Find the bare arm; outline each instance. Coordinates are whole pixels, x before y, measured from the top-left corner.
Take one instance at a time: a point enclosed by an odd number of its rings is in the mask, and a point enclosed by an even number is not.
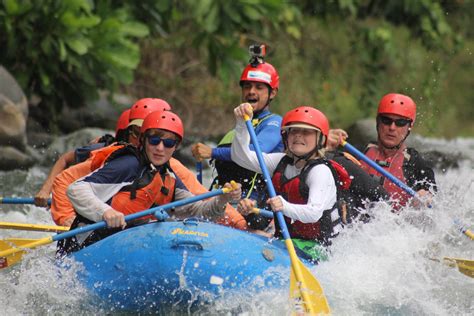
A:
[[[237,183],[237,187],[233,191],[207,200],[202,200],[191,204],[185,205],[169,211],[169,214],[180,219],[186,218],[192,216],[202,217],[210,219],[215,219],[224,215],[226,204],[231,201],[239,200],[241,196],[241,185]],[[187,190],[176,188],[175,193],[175,200],[180,200],[189,198],[195,196]],[[223,187],[227,188],[232,188],[230,184],[226,183]]]
[[[49,174],[47,178],[44,182],[41,188],[35,195],[34,203],[37,206],[47,207],[47,202],[50,196],[52,188],[53,183],[57,175],[74,163],[75,160],[74,151],[69,151],[60,156],[58,160],[56,161]]]

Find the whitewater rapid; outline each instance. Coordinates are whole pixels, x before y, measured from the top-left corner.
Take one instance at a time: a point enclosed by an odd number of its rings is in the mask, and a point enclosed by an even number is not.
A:
[[[474,180],[473,163],[466,161],[461,163],[459,169],[437,170],[438,194],[434,199],[432,208],[417,209],[407,208],[399,215],[393,214],[385,203],[380,203],[369,211],[373,219],[368,224],[354,224],[334,240],[329,261],[314,267],[312,271],[323,287],[334,315],[474,315],[474,280],[445,265],[433,260],[448,256],[474,260],[474,241],[461,234],[452,219],[458,219],[474,230]],[[78,265],[66,271],[53,263],[54,245],[49,245],[28,253],[17,267],[0,270],[0,315],[67,315],[114,314],[115,311],[89,300],[87,291],[74,278]],[[261,294],[247,293],[218,301],[195,312],[194,314],[289,315],[291,311],[287,291],[273,292],[269,291]],[[32,197],[47,174],[44,169],[35,167],[27,171],[0,172],[0,191],[3,196]],[[29,205],[0,205],[0,221],[42,224],[53,224],[47,210]],[[0,229],[0,238],[12,237],[43,238],[48,233],[15,231]],[[275,271],[285,277],[289,277],[289,271]]]

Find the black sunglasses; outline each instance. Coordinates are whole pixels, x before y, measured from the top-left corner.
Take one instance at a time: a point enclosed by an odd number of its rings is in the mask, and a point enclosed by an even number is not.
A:
[[[401,127],[406,126],[406,125],[411,123],[412,121],[409,119],[393,119],[389,117],[385,116],[379,116],[379,121],[383,124],[389,126],[393,124],[394,122],[397,127]]]
[[[155,146],[160,144],[160,142],[163,142],[164,147],[169,148],[173,148],[178,142],[179,141],[175,139],[163,138],[159,137],[161,136],[148,136],[147,138],[150,145],[154,145]]]

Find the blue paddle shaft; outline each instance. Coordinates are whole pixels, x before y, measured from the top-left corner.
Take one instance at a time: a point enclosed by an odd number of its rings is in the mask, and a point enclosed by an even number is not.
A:
[[[125,220],[126,222],[142,217],[153,214],[157,211],[163,211],[178,207],[198,201],[219,195],[224,193],[223,189],[218,189],[199,195],[185,199],[173,202],[165,205],[159,206],[146,210],[136,213],[125,216]],[[71,237],[81,233],[83,233],[106,227],[107,225],[105,221],[101,221],[93,224],[74,229],[67,232],[55,235],[52,238],[53,241],[57,241]]]
[[[414,197],[416,197],[416,192],[400,180],[391,174],[376,163],[370,159],[364,154],[350,144],[346,142],[342,144],[348,151],[356,156],[360,159],[367,163],[369,165],[387,178],[394,183],[399,187],[404,190],[409,194]]]
[[[254,130],[250,120],[245,121],[256,154],[266,182],[268,190],[270,197],[275,197],[276,193],[267,168],[265,164],[261,150]],[[285,220],[284,219],[282,212],[276,212],[277,217],[283,236],[285,240],[290,239],[290,237]]]
[[[2,197],[4,198],[0,198],[0,204],[34,204],[34,198],[10,198]],[[48,205],[52,204],[51,203],[51,199],[48,200]]]
[[[273,218],[273,214],[274,214],[273,212],[265,209],[259,209],[258,214],[262,215],[264,217],[269,218]]]
[[[200,184],[201,183],[202,185],[202,173],[203,169],[202,162],[197,162],[196,165],[197,178]]]

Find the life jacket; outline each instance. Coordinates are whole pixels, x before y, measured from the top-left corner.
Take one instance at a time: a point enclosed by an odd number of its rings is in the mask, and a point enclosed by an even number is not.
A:
[[[176,184],[176,180],[174,176],[171,172],[168,165],[164,165],[160,170],[145,170],[139,178],[135,179],[133,183],[124,187],[115,195],[111,199],[110,204],[112,208],[126,215],[133,214],[143,210],[151,208],[154,205],[162,205],[167,204],[173,201],[175,188]]]
[[[197,179],[194,173],[184,166],[176,159],[172,158],[168,161],[173,172],[183,183],[186,187],[186,189],[195,195],[203,194],[209,192]],[[242,230],[247,230],[247,223],[244,217],[233,207],[228,203],[227,203],[225,211],[225,215],[215,221],[218,223],[227,226]]]
[[[246,169],[231,161],[216,160],[214,162],[215,168],[217,171],[217,176],[212,183],[215,184],[222,185],[233,180],[241,184],[242,194],[242,198],[249,198],[254,193],[252,197],[256,200],[257,207],[264,207],[268,197],[265,183],[263,175],[250,170]],[[262,229],[266,228],[271,220],[259,215],[253,213],[248,215],[244,216],[249,225],[253,229]],[[217,147],[230,147],[235,136],[235,130],[231,130],[222,138]],[[275,114],[270,113],[260,118],[256,118],[252,120],[252,125],[255,129],[266,120],[274,116]]]
[[[407,183],[406,170],[406,165],[411,157],[407,149],[408,148],[401,148],[392,156],[385,159],[383,155],[376,144],[369,144],[365,153],[368,158],[376,162],[381,167],[390,173],[404,183]],[[364,162],[362,161],[362,168],[370,174],[376,177],[380,177],[380,183],[389,194],[391,199],[395,201],[394,209],[397,210],[402,206],[406,205],[411,196],[406,192],[391,181],[383,176],[374,169]]]
[[[146,168],[139,178],[135,179],[133,183],[124,187],[111,199],[110,204],[112,208],[126,215],[132,214],[150,208],[153,204],[160,205],[170,203],[173,199],[176,181],[173,174],[171,174],[169,165],[167,164],[158,170],[153,168]],[[137,148],[131,145],[118,144],[106,147],[94,153],[92,157],[91,168],[98,168],[110,161],[124,155],[134,154],[140,161],[142,158]]]
[[[85,161],[90,158],[91,154],[94,150],[100,149],[104,147],[106,147],[116,142],[115,138],[111,135],[109,134],[105,134],[104,136],[100,137],[96,143],[90,145],[77,148],[74,152],[75,164],[80,163]]]
[[[130,151],[130,148],[124,149],[127,145],[118,143],[116,144],[94,150],[89,153],[89,158],[85,161],[72,166],[64,170],[58,175],[56,176],[52,186],[52,193],[51,214],[55,223],[62,226],[66,220],[76,216],[76,213],[72,204],[67,196],[67,190],[70,184],[83,177],[102,166],[115,151],[120,150]]]
[[[133,183],[124,187],[107,202],[114,209],[126,215],[133,214],[150,208],[156,205],[162,205],[167,204],[173,201],[176,184],[176,180],[170,169],[168,163],[159,169],[151,168],[146,168],[138,178],[133,181]],[[58,242],[57,249],[57,256],[60,257],[68,253],[79,250],[121,230],[117,229],[102,228],[91,232],[82,234],[68,238],[63,241]],[[135,153],[140,160],[138,150],[132,146],[125,146],[110,153],[104,163],[123,155],[127,155],[131,152]],[[92,222],[86,218],[78,214],[71,228],[81,227],[85,224],[91,224]],[[153,217],[151,215],[140,218],[132,223],[127,223],[127,228],[141,224]]]
[[[276,191],[279,194],[289,202],[296,204],[306,204],[308,200],[309,188],[306,183],[306,179],[311,169],[318,165],[322,164],[327,165],[333,175],[339,196],[339,190],[346,190],[350,187],[351,181],[350,177],[346,170],[336,162],[322,158],[308,160],[306,165],[300,174],[290,179],[285,178],[284,172],[287,166],[293,163],[293,159],[286,155],[278,164],[273,176],[272,181]],[[310,240],[318,240],[327,246],[329,243],[329,239],[335,237],[342,226],[342,219],[338,209],[336,202],[332,208],[324,211],[322,216],[318,222],[314,223],[304,223],[284,216],[290,235],[295,238]],[[277,220],[275,220],[277,227],[277,232],[280,231]]]

